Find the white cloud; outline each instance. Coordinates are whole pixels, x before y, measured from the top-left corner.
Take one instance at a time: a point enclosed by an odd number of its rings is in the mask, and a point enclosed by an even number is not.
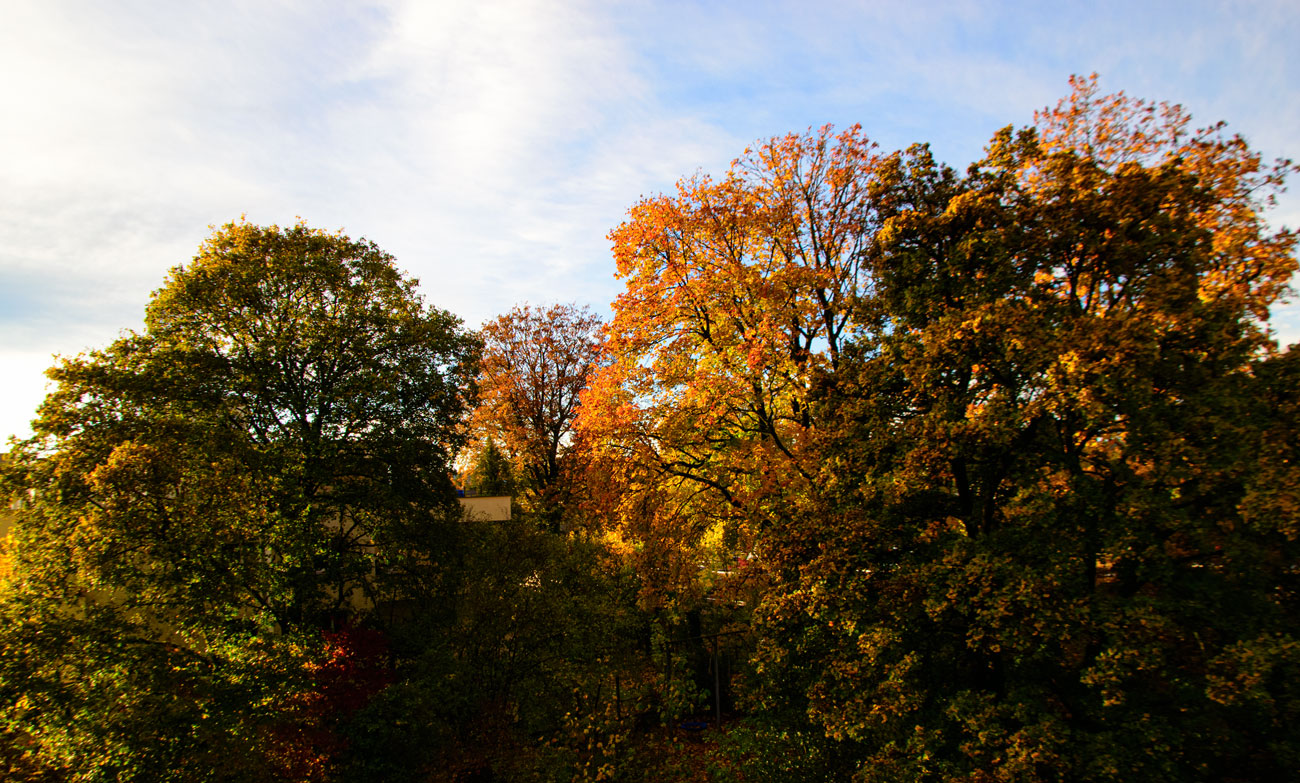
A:
[[[697,169],[717,173],[752,140],[823,124],[859,122],[887,146],[933,140],[939,157],[962,166],[1000,125],[1028,123],[1033,111],[1062,95],[1068,73],[1102,70],[1104,88],[1185,102],[1200,120],[1226,118],[1267,154],[1300,156],[1292,134],[1300,117],[1292,44],[1298,23],[1285,3],[1143,10],[1102,3],[1069,13],[1014,3],[991,13],[980,3],[862,4],[493,1],[466,3],[395,0],[363,6],[342,2],[112,3],[9,0],[0,32],[0,225],[0,368],[29,401],[0,398],[0,434],[22,427],[51,352],[73,353],[109,342],[121,327],[137,327],[145,300],[171,266],[188,259],[208,229],[245,213],[256,223],[307,221],[372,238],[420,279],[428,301],[459,313],[473,326],[520,301],[573,301],[603,306],[617,293],[605,236],[639,197],[661,192]],[[1296,225],[1300,201],[1288,197],[1276,219]],[[1121,11],[1144,21],[1141,29],[1124,23]]]
[[[8,347],[0,356],[0,373],[7,380],[0,385],[0,439],[0,451],[8,451],[7,439],[11,436],[22,438],[30,437],[32,433],[29,423],[35,416],[36,409],[47,393],[47,380],[42,373],[55,364],[55,358],[47,353],[18,351]]]

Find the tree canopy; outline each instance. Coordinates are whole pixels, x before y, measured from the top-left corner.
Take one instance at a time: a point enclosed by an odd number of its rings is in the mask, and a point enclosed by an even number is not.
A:
[[[636,204],[610,235],[622,291],[605,326],[586,308],[520,306],[470,335],[451,314],[430,307],[374,244],[304,227],[223,226],[152,297],[144,331],[58,365],[35,431],[0,471],[17,523],[0,578],[0,767],[12,777],[55,780],[325,780],[1109,781],[1276,781],[1300,769],[1300,420],[1300,357],[1273,344],[1267,316],[1297,270],[1295,233],[1268,225],[1267,211],[1295,165],[1263,158],[1221,124],[1196,130],[1182,108],[1100,93],[1095,77],[1071,80],[1072,94],[1024,128],[1003,128],[964,172],[936,161],[927,145],[882,152],[859,128],[810,130],[754,144],[718,179],[699,174]],[[463,518],[452,492],[451,465],[464,446],[470,487],[521,494],[522,518],[498,524]]]
[[[14,577],[5,594],[5,614],[23,618],[10,630],[5,685],[26,693],[4,710],[5,730],[25,736],[82,780],[126,765],[147,777],[148,764],[167,764],[166,746],[150,747],[163,719],[149,701],[180,688],[195,702],[176,711],[168,740],[242,758],[267,752],[257,747],[280,690],[292,686],[295,668],[319,631],[352,615],[363,600],[370,605],[435,590],[445,528],[459,516],[449,476],[451,458],[461,441],[460,420],[471,405],[477,343],[449,313],[426,307],[387,255],[370,243],[297,225],[282,229],[239,222],[215,230],[191,263],[176,267],[147,307],[145,332],[128,334],[106,349],[62,362],[48,373],[58,385],[40,409],[35,436],[16,451],[9,480],[27,496],[16,525]],[[65,721],[68,710],[83,711],[78,721]],[[268,767],[249,760],[244,772]],[[71,680],[56,673],[81,670]]]
[[[1293,165],[1269,165],[1220,125],[1194,131],[1180,107],[1098,94],[1095,80],[1076,79],[1073,94],[1027,129],[1001,131],[964,175],[935,162],[925,146],[879,155],[856,128],[775,138],[745,153],[722,180],[687,179],[675,195],[645,199],[611,235],[627,290],[616,303],[605,364],[583,405],[583,419],[622,490],[610,492],[609,520],[635,542],[648,587],[673,600],[701,587],[696,569],[709,530],[735,524],[732,555],[753,552],[770,583],[755,614],[755,707],[782,737],[812,736],[828,780],[1271,779],[1293,766],[1295,749],[1283,738],[1295,705],[1295,522],[1280,499],[1294,497],[1291,448],[1276,439],[1297,424],[1273,396],[1294,354],[1275,355],[1263,320],[1296,269],[1293,233],[1270,230],[1262,215]],[[1265,496],[1272,514],[1253,510]]]
[[[937,165],[923,147],[894,158],[882,173],[882,224],[874,249],[878,273],[841,367],[818,387],[822,492],[773,539],[772,561],[784,578],[760,612],[772,682],[802,695],[813,724],[847,754],[857,779],[868,780],[1178,780],[1271,779],[1291,766],[1294,752],[1281,741],[1293,705],[1295,557],[1294,520],[1248,512],[1264,441],[1296,423],[1275,407],[1269,386],[1294,355],[1274,356],[1259,321],[1295,269],[1293,234],[1267,231],[1259,215],[1289,164],[1270,169],[1218,127],[1192,133],[1178,109],[1096,94],[1093,82],[1080,81],[1073,96],[1040,117],[1038,129],[1001,132],[965,177]],[[1245,659],[1277,679],[1246,697]]]

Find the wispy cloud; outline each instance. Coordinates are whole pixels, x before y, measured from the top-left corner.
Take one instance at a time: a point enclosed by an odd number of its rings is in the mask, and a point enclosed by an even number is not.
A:
[[[717,173],[752,140],[825,123],[860,123],[887,147],[932,140],[939,157],[963,166],[1001,124],[1022,123],[1064,91],[1068,73],[1100,70],[1105,88],[1186,102],[1200,120],[1228,119],[1268,154],[1293,155],[1300,110],[1292,43],[1300,29],[1285,3],[1132,6],[1109,1],[1063,10],[1027,3],[863,3],[529,2],[238,2],[226,4],[9,0],[0,16],[0,245],[0,362],[10,398],[0,398],[0,433],[23,431],[45,382],[36,370],[55,352],[70,354],[111,341],[120,328],[138,326],[143,304],[171,266],[188,259],[211,225],[245,214],[256,223],[307,221],[372,238],[422,281],[426,299],[476,324],[520,301],[578,301],[603,307],[617,292],[605,236],[637,198],[667,189],[698,168]],[[1294,225],[1300,214],[1291,198],[1277,214]],[[1293,308],[1278,323],[1300,325]]]

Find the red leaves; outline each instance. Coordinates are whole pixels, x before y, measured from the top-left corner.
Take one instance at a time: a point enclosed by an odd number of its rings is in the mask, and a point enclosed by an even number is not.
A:
[[[324,649],[321,659],[308,667],[310,685],[289,707],[287,720],[274,730],[270,754],[278,768],[278,773],[284,780],[317,782],[331,780],[331,767],[347,748],[347,741],[337,732],[342,723],[362,709],[381,691],[395,680],[395,674],[389,666],[387,640],[378,630],[345,627],[337,631],[323,633]]]

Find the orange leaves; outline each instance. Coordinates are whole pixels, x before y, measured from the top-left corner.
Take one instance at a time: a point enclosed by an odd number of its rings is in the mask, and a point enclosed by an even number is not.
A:
[[[818,131],[775,138],[747,150],[720,179],[701,175],[679,181],[676,192],[643,199],[609,235],[625,290],[614,304],[615,318],[606,328],[605,358],[585,392],[578,427],[601,452],[603,477],[621,485],[622,491],[604,492],[603,516],[634,543],[650,590],[692,593],[697,560],[704,557],[704,532],[727,526],[732,556],[752,550],[758,531],[787,517],[796,499],[810,492],[817,465],[809,400],[816,378],[836,366],[858,296],[870,289],[868,251],[876,218],[872,202],[872,179],[880,162],[874,146],[856,126],[836,135],[828,125]]]
[[[1283,230],[1271,234],[1262,216],[1282,188],[1286,175],[1300,170],[1290,160],[1278,160],[1268,167],[1240,136],[1226,134],[1223,122],[1192,131],[1189,114],[1177,105],[1132,99],[1121,93],[1099,96],[1096,75],[1070,78],[1073,92],[1053,109],[1035,113],[1044,156],[1023,170],[1026,185],[1033,194],[1060,187],[1072,199],[1103,198],[1095,204],[1107,212],[1136,194],[1104,191],[1136,182],[1148,194],[1163,194],[1163,199],[1135,216],[1134,227],[1158,234],[1160,220],[1174,218],[1184,239],[1192,239],[1193,226],[1210,236],[1210,248],[1196,271],[1201,301],[1247,311],[1262,321],[1296,268],[1294,232]],[[1061,175],[1069,168],[1073,181],[1065,182]]]
[[[663,403],[727,399],[753,414],[758,406],[788,408],[787,399],[805,394],[812,369],[835,359],[848,321],[848,304],[863,284],[869,210],[867,180],[877,160],[871,145],[856,127],[833,137],[828,126],[813,134],[777,137],[746,153],[719,182],[702,175],[679,183],[677,195],[645,199],[629,211],[629,219],[610,233],[620,275],[628,286],[615,305],[616,317],[608,330],[608,351],[614,362],[651,368],[656,391],[671,391]],[[752,421],[740,414],[729,423],[740,431],[774,430],[773,422]]]
[[[1171,150],[1176,148],[1187,136],[1190,117],[1179,105],[1128,98],[1123,92],[1102,96],[1098,96],[1098,75],[1094,73],[1087,77],[1070,76],[1071,95],[1061,100],[1054,109],[1045,109],[1035,113],[1035,120],[1045,147],[1049,152],[1068,151],[1091,160],[1107,169],[1113,169],[1124,163],[1135,162],[1148,165],[1163,163]]]
[[[586,386],[599,350],[600,320],[587,308],[558,304],[543,308],[523,305],[483,326],[484,351],[479,374],[480,404],[473,416],[473,425],[483,436],[497,437],[515,464],[515,474],[523,479],[527,501],[537,508],[555,506],[563,492],[561,477],[561,457],[572,441],[580,393]]]

